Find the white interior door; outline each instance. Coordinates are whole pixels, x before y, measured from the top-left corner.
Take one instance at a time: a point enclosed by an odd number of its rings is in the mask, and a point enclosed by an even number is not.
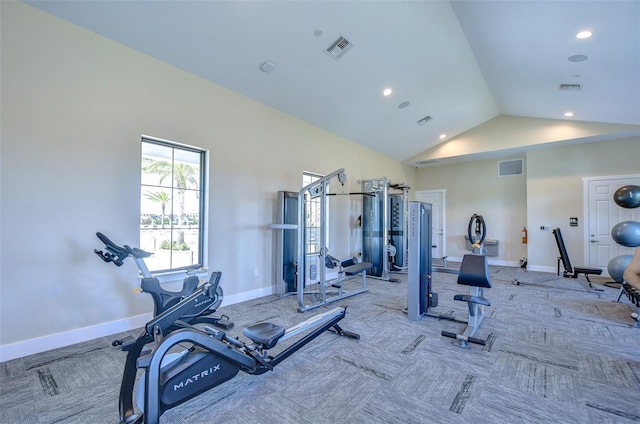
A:
[[[632,220],[640,221],[640,209],[629,209],[618,206],[613,199],[614,192],[620,187],[631,184],[640,186],[640,175],[597,177],[584,179],[587,207],[586,228],[587,232],[585,236],[588,241],[585,251],[585,258],[588,266],[601,268],[607,276],[607,266],[610,260],[619,255],[633,254],[634,248],[618,245],[611,237],[611,229],[620,222]]]
[[[446,238],[445,199],[446,189],[441,189],[437,190],[431,190],[417,191],[415,194],[415,200],[427,203],[432,204],[432,257],[435,259],[443,258],[446,254]]]

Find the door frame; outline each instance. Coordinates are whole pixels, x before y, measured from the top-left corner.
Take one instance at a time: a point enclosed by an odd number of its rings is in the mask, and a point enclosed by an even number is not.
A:
[[[588,226],[589,222],[589,182],[601,180],[628,179],[640,178],[640,174],[625,174],[623,175],[610,175],[602,176],[584,177],[582,178],[583,186],[583,238],[586,241],[590,239],[589,228]],[[589,262],[589,243],[583,243],[583,263],[588,264]]]
[[[440,193],[442,197],[441,218],[442,230],[443,232],[441,241],[442,249],[442,254],[445,258],[447,255],[447,241],[446,211],[446,189],[429,189],[427,190],[419,190],[414,192],[414,198],[416,201],[419,195],[434,193]]]

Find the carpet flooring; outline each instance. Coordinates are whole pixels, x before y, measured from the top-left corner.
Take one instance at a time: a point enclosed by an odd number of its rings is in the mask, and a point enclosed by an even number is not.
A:
[[[604,286],[605,278],[591,278],[598,291],[587,291],[583,283],[551,274],[490,266],[493,287],[484,294],[491,302],[477,336],[487,340],[486,346],[472,345],[468,350],[454,345],[453,340],[439,335],[442,330],[461,333],[466,325],[427,316],[416,322],[409,321],[404,311],[407,301],[406,275],[398,274],[399,283],[367,278],[368,292],[335,302],[328,307],[347,306],[347,314],[340,326],[361,336],[357,341],[326,332],[269,372],[259,376],[242,374],[163,414],[161,423],[315,424],[356,423],[640,423],[640,331],[630,314],[638,309],[625,299],[616,304],[617,289]],[[0,423],[58,424],[118,424],[118,394],[125,353],[110,344],[125,333],[0,363]],[[288,327],[323,311],[326,307],[298,314],[296,296],[279,298],[274,295],[223,307],[218,311],[230,316],[236,326],[227,333],[241,337],[243,327],[263,320]],[[466,304],[452,300],[455,294],[468,292],[466,287],[457,285],[455,274],[435,272],[432,290],[438,293],[439,306],[432,311],[466,316]],[[271,351],[276,354],[287,346],[288,340]],[[222,277],[222,287],[234,285]]]

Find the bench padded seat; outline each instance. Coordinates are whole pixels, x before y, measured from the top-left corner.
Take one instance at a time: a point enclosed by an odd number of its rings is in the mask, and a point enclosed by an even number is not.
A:
[[[342,269],[343,272],[347,275],[355,275],[361,272],[366,271],[372,268],[374,264],[367,262],[362,262],[352,265],[348,266]]]
[[[246,327],[243,331],[244,335],[256,343],[263,345],[267,349],[274,347],[279,339],[285,334],[285,328],[268,322],[263,322]]]

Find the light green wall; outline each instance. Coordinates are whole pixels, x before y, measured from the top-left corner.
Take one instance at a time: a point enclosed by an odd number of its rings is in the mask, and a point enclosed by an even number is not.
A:
[[[94,232],[102,231],[120,243],[138,244],[140,139],[143,134],[210,149],[210,210],[207,263],[211,268],[221,270],[226,299],[242,300],[243,296],[268,292],[272,289],[273,232],[265,227],[273,221],[275,193],[279,190],[299,190],[303,170],[327,174],[344,166],[350,182],[347,190],[357,190],[356,180],[386,176],[395,181],[412,183],[413,169],[242,96],[42,12],[21,2],[1,2],[1,38],[2,64],[1,251],[0,344],[4,345],[133,317],[152,311],[150,296],[132,294],[130,288],[137,286],[137,271],[133,262],[119,268],[101,262],[92,251],[100,246]]]
[[[546,231],[540,230],[540,226],[557,227],[561,228],[569,256],[576,265],[587,264],[584,254],[584,243],[589,242],[584,239],[583,200],[583,183],[582,178],[587,177],[635,174],[640,173],[640,137],[601,142],[589,143],[570,146],[553,146],[538,150],[530,151],[527,156],[528,171],[527,176],[528,222],[531,229],[529,258],[531,263],[546,266],[556,266],[557,250],[555,242],[550,230]],[[569,217],[579,217],[579,227],[569,227]]]
[[[416,180],[416,190],[446,189],[446,218],[447,248],[446,255],[453,259],[459,259],[467,252],[464,236],[467,232],[470,219],[473,214],[482,214],[487,226],[487,238],[499,240],[499,256],[490,258],[491,262],[508,264],[515,263],[527,253],[521,242],[520,233],[526,222],[526,179],[524,175],[518,176],[498,177],[498,160],[484,160],[450,165],[417,169]],[[524,159],[523,155],[507,159]]]
[[[462,240],[472,213],[482,213],[487,223],[488,237],[500,240],[500,256],[490,259],[497,263],[510,263],[515,265],[522,256],[527,256],[530,268],[549,271],[555,270],[558,253],[551,230],[559,226],[567,234],[564,238],[570,256],[574,262],[584,264],[583,207],[583,177],[635,174],[640,173],[640,137],[562,146],[555,143],[531,150],[525,154],[525,176],[498,177],[498,160],[486,160],[450,165],[416,169],[416,190],[437,189],[446,188],[447,234],[447,256],[460,258],[466,252]],[[521,244],[520,231],[526,223],[528,230],[528,243],[526,247]],[[579,227],[569,227],[569,217],[579,217]],[[549,230],[541,230],[540,226],[548,226]]]

